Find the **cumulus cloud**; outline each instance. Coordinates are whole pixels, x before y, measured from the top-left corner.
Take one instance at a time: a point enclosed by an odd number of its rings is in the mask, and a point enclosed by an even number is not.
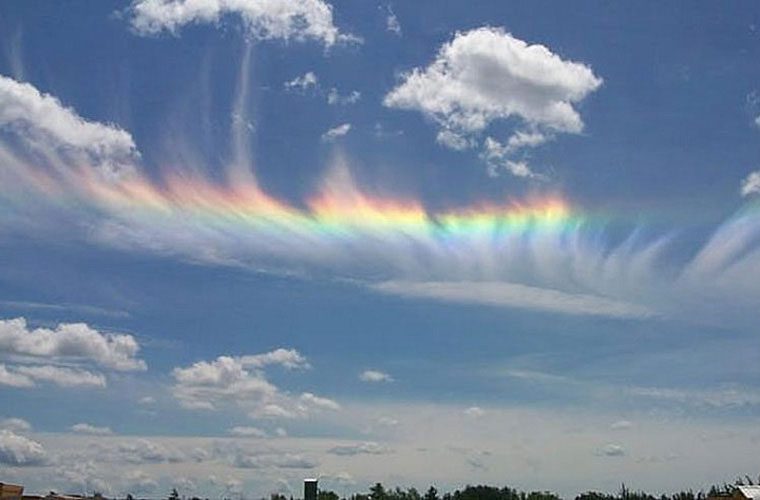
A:
[[[96,426],[86,423],[78,423],[71,426],[70,429],[73,432],[78,434],[93,435],[112,435],[113,431],[109,427],[103,426]]]
[[[285,82],[284,86],[286,90],[298,92],[302,93],[314,88],[318,87],[318,79],[314,72],[310,71],[289,81]]]
[[[246,370],[241,360],[227,356],[221,356],[212,362],[200,361],[186,368],[175,368],[172,373],[176,382],[173,388],[174,395],[184,407],[195,409],[215,409],[216,405],[222,401],[249,400],[264,400],[275,395],[277,391],[276,387],[267,381],[261,372]]]
[[[230,435],[242,437],[263,438],[267,437],[267,433],[263,430],[255,427],[243,426],[238,426],[231,428],[228,432]]]
[[[388,374],[380,371],[374,370],[366,370],[359,374],[359,380],[366,382],[390,382],[394,379]]]
[[[299,398],[301,402],[313,408],[331,410],[336,411],[341,409],[340,405],[336,402],[330,399],[322,397],[317,396],[309,392],[304,392]]]
[[[419,111],[433,119],[440,127],[437,140],[441,145],[458,150],[474,147],[478,144],[480,135],[495,121],[517,119],[523,128],[516,130],[500,151],[501,157],[497,157],[492,149],[489,159],[493,161],[523,148],[538,146],[547,140],[551,133],[580,133],[583,129],[583,122],[575,106],[603,83],[587,65],[563,59],[541,44],[529,44],[498,28],[484,27],[469,31],[457,33],[452,41],[443,45],[432,63],[424,68],[415,68],[404,76],[402,82],[385,96],[384,104],[389,107]]]
[[[45,463],[47,459],[47,453],[40,443],[19,435],[9,430],[0,430],[0,463],[13,466],[30,466],[41,465]]]
[[[327,103],[331,105],[345,105],[354,104],[361,99],[361,92],[354,90],[349,93],[345,95],[341,95],[336,88],[332,87],[329,91],[327,95]]]
[[[621,457],[626,455],[626,451],[622,446],[618,444],[611,443],[607,444],[598,450],[597,454],[608,457]]]
[[[631,421],[625,420],[620,420],[615,422],[610,425],[610,428],[614,430],[625,430],[629,429],[633,427],[633,423]]]
[[[50,383],[63,387],[106,387],[106,379],[102,374],[94,373],[83,369],[62,367],[50,365],[35,365],[31,366],[19,366],[15,368],[17,372],[32,379]]]
[[[176,463],[184,461],[186,458],[184,454],[176,450],[170,449],[163,445],[147,439],[140,439],[133,441],[129,441],[120,443],[115,450],[110,451],[109,460],[117,462],[121,462],[133,464],[156,463]]]
[[[481,417],[485,415],[485,411],[481,408],[477,406],[466,408],[468,409],[464,410],[464,414],[469,417],[477,418]]]
[[[351,123],[345,123],[330,129],[321,136],[322,142],[333,142],[340,137],[345,136],[351,129]]]
[[[754,171],[747,175],[747,177],[742,181],[741,188],[741,195],[745,197],[751,195],[760,193],[760,171]]]
[[[121,371],[146,370],[145,362],[137,358],[140,347],[134,337],[126,334],[102,333],[83,323],[59,324],[55,329],[39,328],[30,330],[24,317],[8,320],[0,320],[0,352],[46,358],[69,358],[90,361],[107,368]]]
[[[0,363],[0,385],[3,385],[18,388],[27,388],[35,386],[34,381],[30,378],[24,375],[9,370],[5,364]]]
[[[389,4],[386,10],[387,11],[386,20],[386,27],[387,31],[391,32],[398,36],[402,36],[402,31],[400,23],[392,8]]]
[[[255,39],[306,40],[318,41],[329,47],[339,42],[354,42],[359,40],[357,37],[343,33],[334,25],[332,5],[320,0],[135,0],[131,7],[131,25],[139,35],[154,35],[165,31],[176,35],[182,27],[192,24],[216,24],[226,16],[235,15],[241,18],[250,35]]]
[[[108,174],[116,174],[129,167],[138,154],[134,141],[129,133],[115,126],[84,120],[73,110],[64,106],[56,97],[39,92],[33,85],[18,82],[8,77],[0,76],[0,129],[10,129],[15,131],[35,149],[53,149],[63,156],[77,154],[102,167]]]
[[[243,365],[249,367],[262,368],[268,365],[280,365],[287,369],[308,369],[310,366],[306,358],[294,349],[290,349],[278,348],[278,349],[262,354],[242,356],[240,360]]]
[[[309,367],[308,360],[295,350],[278,349],[267,353],[237,357],[221,356],[212,361],[199,361],[188,367],[177,367],[171,372],[176,382],[172,388],[173,394],[182,406],[189,409],[216,410],[224,406],[235,406],[244,410],[253,418],[306,418],[312,411],[325,409],[336,410],[341,407],[334,401],[306,392],[297,397],[281,390],[268,380],[262,368],[273,365],[279,365],[289,369],[301,369]],[[244,428],[239,428],[238,432],[244,432]]]
[[[391,453],[391,450],[375,442],[363,442],[361,443],[352,443],[352,444],[336,446],[328,450],[328,453],[341,456],[352,456],[364,454],[377,455]]]
[[[134,470],[129,472],[124,476],[125,482],[124,486],[126,491],[133,492],[137,494],[148,494],[153,492],[158,488],[158,484],[156,480],[141,470]]]
[[[30,431],[32,428],[31,424],[25,420],[20,418],[4,418],[0,420],[0,430],[6,430],[17,433],[26,432]]]

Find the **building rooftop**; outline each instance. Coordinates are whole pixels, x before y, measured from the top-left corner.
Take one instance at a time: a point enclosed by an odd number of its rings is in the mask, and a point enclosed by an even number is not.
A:
[[[756,500],[760,500],[760,485],[752,485],[748,486],[735,486],[742,494],[745,498]]]

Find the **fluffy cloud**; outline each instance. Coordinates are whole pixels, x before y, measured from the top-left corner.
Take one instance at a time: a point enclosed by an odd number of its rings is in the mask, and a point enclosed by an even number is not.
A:
[[[34,381],[30,378],[24,375],[9,370],[5,364],[0,363],[0,385],[2,385],[19,388],[25,388],[34,387]]]
[[[318,79],[314,72],[309,71],[303,75],[295,77],[295,78],[289,81],[285,82],[284,86],[286,90],[298,92],[305,92],[310,89],[318,87]]]
[[[21,375],[37,381],[52,383],[61,387],[96,387],[101,388],[106,387],[106,379],[102,374],[94,373],[83,369],[62,367],[50,365],[32,365],[30,366],[19,366],[15,367],[15,371]]]
[[[741,187],[741,195],[745,197],[751,195],[760,193],[760,171],[754,171],[749,174],[742,182]]]
[[[136,147],[130,134],[115,126],[85,121],[75,111],[62,105],[58,99],[50,95],[41,93],[33,85],[18,82],[10,78],[0,76],[0,129],[11,129],[17,132],[37,149],[52,149],[63,155],[70,155],[76,153],[101,166],[111,173],[116,173],[126,168],[138,155]]]
[[[243,356],[239,359],[243,365],[249,367],[262,368],[268,365],[279,365],[289,369],[307,369],[311,367],[304,356],[294,349],[289,349],[279,348],[273,351],[261,354]]]
[[[611,443],[604,446],[598,450],[598,454],[602,456],[613,457],[621,457],[626,455],[626,450],[620,445]]]
[[[366,370],[359,374],[359,380],[366,382],[390,382],[394,379],[388,374],[380,371],[374,370]]]
[[[158,488],[158,484],[156,480],[141,470],[129,471],[125,476],[125,490],[131,492],[138,494],[146,494],[154,492]]]
[[[274,396],[277,392],[276,387],[267,381],[261,372],[246,370],[240,359],[227,356],[221,356],[212,362],[203,361],[197,362],[186,368],[175,368],[172,373],[176,383],[173,388],[174,395],[184,407],[196,409],[214,409],[219,402],[225,401],[236,401],[265,400]]]
[[[349,93],[345,95],[341,95],[336,88],[332,87],[327,95],[327,100],[328,104],[333,105],[345,105],[354,104],[361,99],[361,92],[354,90]]]
[[[464,410],[464,414],[469,417],[477,418],[481,417],[485,415],[485,411],[482,408],[475,406],[467,408],[468,409]]]
[[[264,438],[267,437],[267,433],[263,430],[255,427],[237,426],[232,428],[228,431],[230,435],[242,437]]]
[[[47,453],[41,444],[25,437],[16,434],[9,430],[0,430],[0,463],[8,465],[23,466],[43,465],[47,459]]]
[[[321,0],[136,0],[131,7],[131,24],[137,33],[143,35],[158,34],[165,31],[175,34],[184,26],[189,24],[218,23],[224,16],[237,15],[242,19],[250,35],[257,39],[306,40],[317,40],[329,46],[342,41],[358,41],[356,37],[341,33],[333,22],[332,6]]]
[[[319,462],[313,459],[297,454],[288,453],[267,455],[239,453],[235,455],[232,463],[235,467],[249,469],[275,468],[284,469],[313,469],[319,466]]]
[[[300,401],[310,407],[318,409],[323,409],[336,411],[341,409],[340,405],[336,402],[330,399],[322,397],[317,396],[310,392],[306,392],[300,395]]]
[[[297,397],[287,394],[268,381],[262,368],[273,365],[280,365],[288,369],[309,368],[308,360],[295,350],[278,349],[267,353],[237,357],[221,356],[212,361],[199,361],[188,367],[174,369],[172,373],[175,383],[172,389],[174,395],[181,405],[190,409],[215,410],[227,405],[232,405],[244,409],[253,418],[302,418],[308,416],[311,411],[325,409],[336,410],[341,407],[334,401],[306,392]]]
[[[498,28],[484,27],[455,35],[452,41],[442,46],[433,62],[427,68],[416,68],[404,76],[403,81],[385,97],[384,104],[389,107],[419,111],[435,120],[441,126],[437,139],[442,145],[459,150],[476,146],[481,133],[497,120],[518,119],[526,130],[516,130],[499,152],[504,156],[526,147],[534,147],[545,142],[551,133],[580,133],[583,129],[583,122],[575,106],[603,83],[587,65],[563,59],[542,45],[531,45]],[[504,159],[495,155],[496,148],[491,147],[490,160]]]
[[[17,433],[30,431],[32,427],[30,423],[20,418],[5,418],[0,420],[0,430],[6,430]]]
[[[387,31],[391,32],[398,36],[402,36],[402,31],[400,23],[391,6],[387,6],[386,27]]]
[[[108,427],[95,426],[87,423],[79,423],[70,427],[71,431],[78,434],[93,435],[110,435],[114,432]]]
[[[328,450],[328,453],[341,456],[353,456],[362,454],[377,455],[391,453],[391,450],[375,442],[363,442],[360,443],[336,446]]]
[[[161,444],[145,439],[139,439],[135,441],[125,442],[118,445],[115,451],[108,459],[118,462],[124,462],[132,464],[157,463],[176,463],[184,461],[186,457],[181,452],[170,449]]]
[[[338,138],[346,135],[351,129],[351,123],[344,123],[328,130],[321,136],[322,142],[333,142]]]
[[[146,363],[136,357],[140,348],[133,336],[124,334],[101,333],[83,323],[59,324],[55,329],[39,328],[30,330],[24,317],[10,320],[0,320],[0,352],[49,358],[68,358],[91,361],[104,367],[122,371],[146,370]]]
[[[614,430],[625,430],[630,429],[633,427],[633,423],[631,421],[625,420],[620,420],[615,422],[610,425],[610,428]]]

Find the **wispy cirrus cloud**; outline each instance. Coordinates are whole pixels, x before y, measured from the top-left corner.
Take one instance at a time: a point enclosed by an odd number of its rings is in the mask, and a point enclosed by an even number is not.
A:
[[[508,204],[430,211],[420,201],[370,193],[355,184],[346,160],[338,158],[303,208],[273,198],[260,188],[250,167],[244,131],[233,131],[233,158],[228,169],[228,182],[185,176],[179,168],[166,171],[159,183],[143,173],[136,153],[128,170],[118,183],[95,167],[82,166],[54,150],[46,160],[0,140],[0,155],[4,160],[0,176],[14,186],[13,192],[1,192],[10,209],[0,215],[1,224],[19,226],[19,220],[56,220],[48,229],[52,235],[67,226],[66,235],[128,251],[147,252],[214,264],[290,273],[325,274],[359,284],[380,293],[442,301],[575,314],[647,319],[674,316],[715,318],[723,306],[744,308],[758,305],[760,261],[756,237],[760,230],[760,213],[749,203],[715,230],[714,234],[679,261],[666,258],[671,247],[678,244],[675,232],[652,232],[634,227],[621,240],[613,209],[597,213],[572,206],[557,195]],[[9,137],[25,136],[45,126],[27,119],[22,127],[8,123]],[[245,71],[241,71],[240,91],[236,102],[241,111],[245,108]],[[514,140],[522,143],[534,141],[528,131]],[[15,384],[28,384],[28,380],[3,374]],[[571,65],[565,70],[587,75],[586,69]],[[742,315],[730,314],[724,319],[735,322]],[[40,199],[31,211],[27,199]],[[137,369],[140,360],[124,358]],[[57,103],[40,93],[37,100]],[[7,93],[3,98],[12,102],[15,94]],[[609,239],[608,225],[618,237]],[[88,231],[80,232],[84,220]]]

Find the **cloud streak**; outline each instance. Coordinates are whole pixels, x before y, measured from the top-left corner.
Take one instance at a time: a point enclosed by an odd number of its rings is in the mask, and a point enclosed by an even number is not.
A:
[[[128,173],[117,181],[100,174],[97,165],[73,163],[63,154],[41,158],[32,152],[0,140],[1,179],[14,190],[0,190],[9,209],[0,215],[0,225],[18,228],[19,221],[55,220],[48,234],[67,228],[66,235],[130,251],[156,253],[204,263],[350,280],[380,293],[442,301],[623,318],[712,315],[721,303],[743,308],[758,306],[760,262],[760,212],[751,202],[715,230],[714,234],[692,252],[694,257],[675,262],[664,257],[676,242],[673,233],[648,234],[626,225],[610,210],[589,211],[573,206],[556,195],[545,195],[499,204],[489,203],[432,211],[417,200],[385,196],[358,187],[345,160],[338,157],[314,193],[299,206],[276,199],[259,187],[244,150],[229,167],[227,179],[213,180],[175,168],[148,177],[135,154]],[[142,365],[129,338],[91,332],[84,326],[62,326],[60,332],[44,333],[53,339],[79,332],[96,342],[99,354],[88,354],[93,361],[115,369],[140,369]],[[18,126],[9,124],[12,137],[25,135],[43,125]],[[527,132],[515,139],[514,144],[539,141]],[[17,385],[29,382],[5,372],[3,376]],[[626,238],[613,240],[608,234],[619,233],[628,226]],[[236,151],[245,149],[242,137],[235,136]],[[21,349],[28,353],[47,344]],[[36,99],[56,103],[40,93]],[[30,208],[28,199],[40,200]]]

